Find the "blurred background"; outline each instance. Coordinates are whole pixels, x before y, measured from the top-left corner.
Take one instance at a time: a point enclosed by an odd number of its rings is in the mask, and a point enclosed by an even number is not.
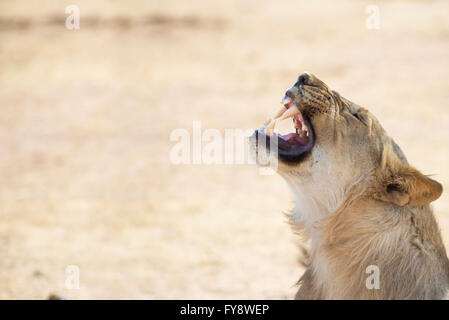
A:
[[[170,162],[170,132],[180,127],[192,132],[192,121],[200,120],[203,129],[258,128],[277,108],[284,92],[304,70],[312,72],[345,97],[371,110],[403,149],[411,164],[449,188],[449,1],[268,1],[264,0],[190,1],[13,0],[0,2],[0,299],[46,299],[51,293],[74,299],[181,299],[292,299],[296,282],[304,271],[299,264],[298,241],[283,216],[293,205],[287,186],[278,176],[263,176],[250,165],[175,165]],[[449,195],[448,191],[433,205],[446,243],[449,248]],[[76,5],[80,10],[80,30],[68,30],[65,25],[67,5]],[[68,265],[79,269],[79,289],[67,287]],[[379,10],[373,26],[373,4]]]

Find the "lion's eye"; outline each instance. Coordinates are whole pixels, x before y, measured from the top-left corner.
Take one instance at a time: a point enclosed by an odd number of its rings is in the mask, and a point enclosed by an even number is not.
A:
[[[353,113],[351,111],[351,115],[355,117],[358,120],[364,125],[370,127],[371,125],[371,121],[367,115],[365,113],[361,112],[357,112]]]
[[[351,114],[360,121],[363,122],[363,121],[357,113],[353,114],[352,112]]]

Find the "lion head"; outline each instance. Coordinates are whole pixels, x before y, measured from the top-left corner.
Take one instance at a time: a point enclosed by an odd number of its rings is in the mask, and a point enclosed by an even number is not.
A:
[[[441,195],[442,187],[438,182],[424,175],[409,165],[399,146],[388,135],[374,116],[365,109],[346,99],[331,89],[322,81],[310,73],[302,73],[292,87],[287,90],[284,99],[286,109],[277,114],[277,118],[268,122],[253,134],[249,140],[251,153],[260,160],[262,154],[278,160],[276,170],[286,181],[294,194],[296,201],[295,215],[297,219],[309,224],[331,214],[352,197],[366,197],[400,206],[421,206],[435,200]],[[295,131],[286,135],[280,135],[267,129],[271,124],[293,116]],[[260,166],[267,165],[267,161],[257,161]],[[278,116],[284,112],[287,116]]]

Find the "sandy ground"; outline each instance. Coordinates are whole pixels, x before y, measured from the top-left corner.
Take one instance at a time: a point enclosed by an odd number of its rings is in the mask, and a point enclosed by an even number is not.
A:
[[[449,190],[449,26],[447,1],[260,1],[251,0],[210,2],[206,1],[2,1],[0,5],[0,107],[0,299],[44,299],[52,292],[76,299],[180,298],[199,299],[291,299],[295,291],[295,283],[303,271],[298,262],[297,239],[292,233],[283,214],[293,206],[286,184],[278,176],[261,176],[257,169],[245,164],[223,165],[175,165],[170,162],[170,151],[174,144],[168,137],[174,129],[184,128],[192,132],[192,122],[199,119],[203,129],[256,128],[278,107],[281,96],[303,70],[312,72],[346,97],[366,107],[376,115],[402,148],[412,164],[427,174],[432,174]],[[447,191],[434,205],[445,240],[449,245],[449,195]],[[65,8],[69,4],[77,4],[81,11],[81,29],[72,32],[64,28]],[[368,4],[378,5],[380,12],[380,30],[365,28]],[[67,266],[80,268],[79,289],[67,289]]]

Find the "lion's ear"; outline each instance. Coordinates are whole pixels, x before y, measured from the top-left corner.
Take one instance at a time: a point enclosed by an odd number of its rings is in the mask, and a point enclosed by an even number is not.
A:
[[[391,202],[401,206],[407,205],[418,206],[427,204],[439,198],[442,192],[442,185],[438,182],[424,175],[417,170],[405,164],[398,172],[391,177],[383,185],[384,190],[381,191],[380,197],[382,200]]]

